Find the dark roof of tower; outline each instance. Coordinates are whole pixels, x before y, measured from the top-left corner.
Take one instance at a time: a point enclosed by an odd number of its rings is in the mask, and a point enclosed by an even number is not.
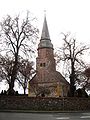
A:
[[[38,46],[38,48],[53,48],[53,46],[51,42],[48,28],[46,17],[46,16],[45,14],[44,20],[42,32],[40,42]]]
[[[41,36],[41,40],[47,39],[45,40],[50,40],[50,35],[49,34],[47,22],[46,17],[46,16],[45,14],[44,20],[42,32]]]

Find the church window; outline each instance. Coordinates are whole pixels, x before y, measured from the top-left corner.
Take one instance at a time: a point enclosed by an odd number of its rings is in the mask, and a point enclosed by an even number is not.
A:
[[[40,63],[40,67],[42,67],[42,63]]]
[[[42,92],[41,97],[45,97],[45,94],[43,93]]]
[[[43,67],[47,66],[45,65],[47,64],[43,63]]]
[[[47,65],[44,63],[40,63],[40,67],[45,67]]]

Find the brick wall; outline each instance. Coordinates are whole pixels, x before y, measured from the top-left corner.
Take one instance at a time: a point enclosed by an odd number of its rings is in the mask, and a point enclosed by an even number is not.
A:
[[[70,111],[85,110],[90,110],[90,98],[37,98],[39,97],[35,98],[24,96],[0,96],[0,110],[34,110],[38,111],[36,110],[47,111]]]

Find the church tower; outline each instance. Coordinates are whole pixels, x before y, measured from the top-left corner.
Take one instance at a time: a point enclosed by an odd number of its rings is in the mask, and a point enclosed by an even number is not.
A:
[[[46,19],[46,15],[44,18],[44,20],[43,27],[41,37],[40,42],[38,46],[38,56],[36,60],[36,70],[40,73],[41,73],[43,77],[45,77],[44,74],[48,69],[48,72],[52,71],[56,71],[56,67],[55,62],[53,51],[54,49],[53,48],[53,44],[51,42],[49,33]]]
[[[56,66],[54,56],[53,50],[54,52],[53,43],[52,45],[50,37],[47,23],[46,16],[44,16],[44,20],[42,32],[40,41],[38,45],[38,57],[36,59],[36,74],[29,83],[29,96],[43,96],[54,97],[67,96],[69,89],[69,84],[65,79],[60,73],[56,71]]]

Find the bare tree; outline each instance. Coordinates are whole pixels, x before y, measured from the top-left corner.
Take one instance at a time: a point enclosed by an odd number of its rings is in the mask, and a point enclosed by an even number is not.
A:
[[[14,65],[14,61],[13,58],[11,58],[7,56],[2,56],[2,55],[0,55],[0,81],[3,82],[5,81],[6,84],[10,85],[11,84],[11,75],[12,75],[13,65]],[[7,92],[8,93],[8,91]],[[15,92],[13,91],[13,92]],[[14,94],[14,93],[13,94]]]
[[[83,73],[85,78],[82,83],[84,89],[90,90],[90,67],[87,67]]]
[[[24,56],[29,54],[33,52],[34,50],[33,51],[33,46],[35,43],[37,38],[38,30],[32,23],[34,21],[34,17],[33,19],[30,19],[29,14],[28,12],[27,15],[25,18],[26,19],[21,20],[20,17],[21,16],[15,16],[17,17],[13,18],[10,16],[9,15],[0,23],[1,29],[0,35],[1,43],[0,43],[3,50],[1,51],[5,51],[7,55],[14,58],[14,59],[11,77],[10,76],[10,81],[11,81],[9,85],[9,94],[12,94],[14,90],[13,89],[15,80],[17,75],[18,69],[18,62],[21,55],[25,55]]]
[[[21,60],[21,62],[19,64],[19,71],[17,76],[17,80],[20,86],[22,86],[23,90],[24,90],[24,94],[26,94],[26,90],[28,85],[28,81],[32,78],[33,74],[35,74],[35,69],[34,71],[33,65],[34,65],[32,61],[31,63],[28,59],[26,60],[25,59]]]
[[[84,52],[86,52],[89,48],[85,45],[77,45],[76,39],[74,37],[70,37],[70,34],[66,34],[62,33],[64,37],[63,39],[64,41],[63,47],[59,49],[57,53],[58,57],[58,63],[60,60],[64,61],[64,67],[66,70],[66,74],[67,72],[70,79],[70,96],[74,97],[72,96],[74,96],[74,91],[76,90],[75,83],[77,80],[77,74],[81,72],[79,71],[83,70],[81,69],[85,67],[85,65],[82,59],[83,54],[84,56]]]
[[[0,81],[3,82],[1,81],[6,80],[9,85],[11,78],[10,80],[11,76],[14,62],[13,59],[9,58],[11,57],[6,56],[2,57],[4,56],[0,55]]]

